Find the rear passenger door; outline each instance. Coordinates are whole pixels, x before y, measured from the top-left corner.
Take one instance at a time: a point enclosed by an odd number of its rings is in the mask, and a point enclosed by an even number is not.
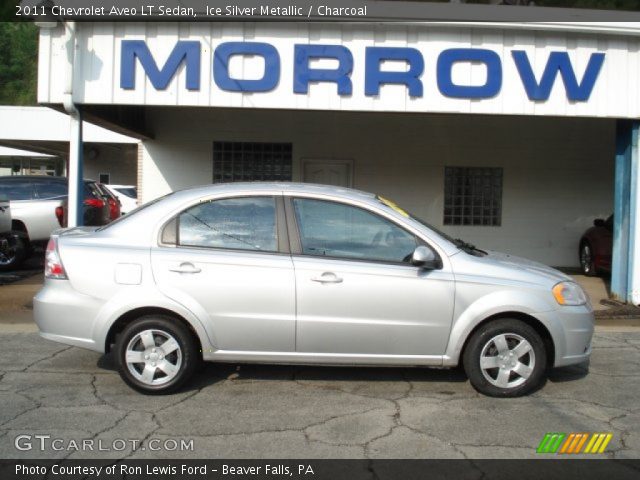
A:
[[[219,350],[243,352],[293,352],[295,347],[295,282],[292,261],[289,253],[281,195],[257,195],[212,200],[198,203],[186,209],[178,215],[164,228],[160,245],[152,249],[152,267],[155,280],[163,293],[192,311],[213,333],[212,343]]]

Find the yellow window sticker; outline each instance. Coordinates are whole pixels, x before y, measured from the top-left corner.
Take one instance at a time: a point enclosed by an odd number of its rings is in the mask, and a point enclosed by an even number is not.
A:
[[[381,202],[387,206],[391,208],[405,217],[409,218],[409,214],[400,207],[397,204],[390,200],[380,196],[377,196],[377,199]]]

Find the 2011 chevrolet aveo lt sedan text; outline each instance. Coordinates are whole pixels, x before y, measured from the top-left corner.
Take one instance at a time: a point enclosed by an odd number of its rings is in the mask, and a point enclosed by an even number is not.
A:
[[[238,183],[201,187],[175,192],[145,205],[103,228],[82,227],[57,231],[47,247],[44,285],[34,299],[34,314],[43,338],[115,355],[123,381],[143,393],[163,393],[176,390],[187,381],[200,361],[249,362],[295,364],[367,365],[455,367],[462,363],[472,385],[485,395],[509,397],[526,394],[540,385],[548,368],[585,362],[589,356],[595,316],[583,290],[570,277],[541,264],[494,252],[486,252],[444,234],[384,198],[359,191],[329,186],[283,183]]]

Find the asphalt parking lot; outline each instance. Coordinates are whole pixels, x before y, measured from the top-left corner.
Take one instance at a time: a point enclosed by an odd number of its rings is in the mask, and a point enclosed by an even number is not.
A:
[[[31,324],[0,325],[0,458],[149,458],[503,458],[532,458],[545,432],[610,432],[614,434],[605,455],[617,458],[640,458],[640,331],[623,333],[597,332],[591,365],[556,370],[542,389],[527,398],[500,400],[480,396],[471,388],[462,371],[454,370],[291,367],[207,364],[186,391],[171,396],[151,397],[134,393],[119,379],[109,357],[40,339]],[[23,449],[31,442],[31,450],[17,450],[16,436],[51,435],[43,451],[36,440],[20,440]],[[84,451],[69,446],[90,438],[107,451]],[[182,439],[187,449],[183,450],[173,448]],[[57,450],[52,447],[52,439],[60,439]],[[154,441],[155,450],[144,447]],[[134,451],[131,440],[140,442]]]

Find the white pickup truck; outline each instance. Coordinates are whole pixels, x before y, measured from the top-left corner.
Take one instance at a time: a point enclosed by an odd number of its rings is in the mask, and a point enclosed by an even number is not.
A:
[[[5,197],[10,201],[11,213],[9,220],[9,233],[4,234],[0,243],[0,271],[15,269],[30,254],[32,247],[46,244],[52,232],[60,227],[56,214],[56,207],[61,206],[67,194],[67,188],[66,179],[61,177],[37,176],[8,176],[0,177],[0,196]]]

